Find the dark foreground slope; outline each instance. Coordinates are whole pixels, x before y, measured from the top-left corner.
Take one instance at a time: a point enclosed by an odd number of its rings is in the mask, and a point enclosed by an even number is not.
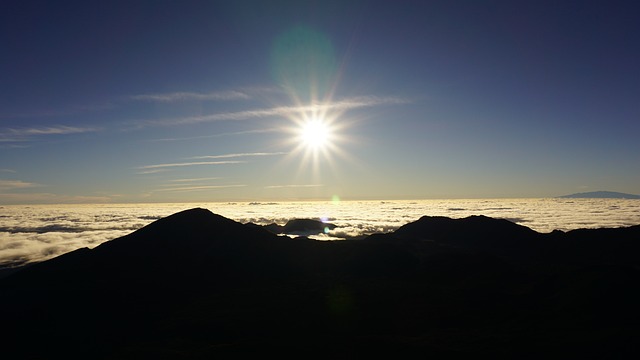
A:
[[[27,268],[0,281],[0,314],[3,330],[3,353],[24,358],[82,357],[95,359],[152,358],[210,358],[220,354],[272,353],[311,357],[349,358],[367,355],[478,356],[537,358],[544,356],[576,358],[618,358],[639,355],[640,295],[640,227],[563,232],[540,234],[507,221],[481,217],[458,219],[424,217],[390,234],[371,236],[362,240],[327,242],[280,237],[260,227],[243,225],[201,209],[192,209],[161,219],[140,230],[92,249],[82,249]]]

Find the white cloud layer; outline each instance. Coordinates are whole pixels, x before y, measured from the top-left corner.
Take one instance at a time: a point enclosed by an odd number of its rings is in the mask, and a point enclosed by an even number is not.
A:
[[[188,208],[199,207],[207,208],[216,213],[243,223],[250,222],[266,225],[272,223],[283,225],[289,220],[296,218],[316,218],[339,226],[327,235],[332,238],[340,238],[393,231],[406,223],[417,220],[424,215],[460,218],[472,215],[483,215],[511,220],[540,232],[549,232],[555,229],[566,230],[581,228],[616,227],[640,224],[640,200],[591,199],[461,199],[457,200],[388,201],[356,201],[237,203],[171,204],[136,204],[12,206],[3,206],[0,215],[0,266],[18,262],[41,261],[83,247],[93,247],[103,242],[129,233],[160,218]]]

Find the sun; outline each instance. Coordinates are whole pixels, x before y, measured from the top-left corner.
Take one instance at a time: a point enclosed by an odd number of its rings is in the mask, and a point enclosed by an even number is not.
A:
[[[298,105],[299,110],[292,112],[289,118],[291,125],[283,128],[286,137],[283,142],[291,148],[286,158],[292,160],[299,161],[298,174],[308,173],[313,175],[316,180],[320,179],[320,174],[336,170],[340,160],[351,160],[343,147],[346,144],[355,144],[354,140],[346,132],[352,121],[343,117],[344,110],[338,105],[328,103],[314,103],[307,105]]]
[[[301,124],[299,131],[299,140],[304,147],[310,150],[322,150],[329,146],[331,141],[332,135],[331,127],[320,118],[312,118]]]

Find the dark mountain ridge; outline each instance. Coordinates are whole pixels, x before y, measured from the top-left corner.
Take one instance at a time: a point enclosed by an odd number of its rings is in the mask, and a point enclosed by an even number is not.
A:
[[[221,354],[264,353],[342,357],[389,352],[398,355],[416,353],[422,356],[463,356],[484,355],[514,357],[566,356],[609,357],[636,355],[640,321],[640,259],[640,226],[615,229],[580,230],[542,234],[508,221],[478,216],[461,219],[424,217],[389,234],[376,234],[361,240],[321,241],[280,236],[258,226],[244,225],[202,209],[191,209],[166,217],[132,233],[90,249],[81,249],[26,268],[0,281],[0,315],[7,333],[4,353],[27,357],[152,358],[207,358]]]
[[[607,191],[597,191],[593,192],[587,192],[577,193],[561,196],[559,198],[601,198],[622,199],[640,199],[640,195],[637,195],[617,192]]]

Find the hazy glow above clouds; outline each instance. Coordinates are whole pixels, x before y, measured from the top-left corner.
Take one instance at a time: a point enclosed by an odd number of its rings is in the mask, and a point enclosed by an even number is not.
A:
[[[0,193],[0,202],[4,204],[28,203],[29,204],[98,204],[111,202],[115,199],[111,196],[97,195],[93,196],[85,195],[67,195],[51,193],[37,192],[30,192],[26,193]]]

